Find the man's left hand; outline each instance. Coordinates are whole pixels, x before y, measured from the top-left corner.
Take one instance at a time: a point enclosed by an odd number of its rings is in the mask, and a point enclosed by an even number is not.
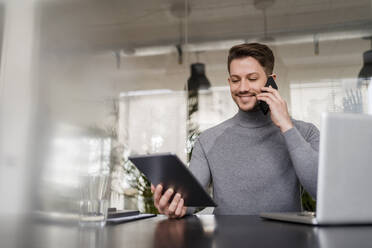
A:
[[[269,105],[271,118],[275,125],[279,127],[282,133],[283,133],[292,128],[293,124],[289,115],[288,111],[287,104],[285,101],[280,95],[278,91],[274,89],[270,86],[271,87],[265,87],[261,88],[261,93],[256,95],[257,99],[265,102]]]

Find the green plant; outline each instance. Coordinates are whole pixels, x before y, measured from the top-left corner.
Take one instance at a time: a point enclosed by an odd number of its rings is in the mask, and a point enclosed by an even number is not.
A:
[[[316,208],[316,202],[305,189],[304,189],[302,185],[300,189],[301,195],[301,200],[302,208],[304,211],[308,211],[315,212]]]
[[[117,100],[113,100],[110,114],[112,122],[107,126],[105,132],[111,139],[110,161],[111,173],[114,173],[115,167],[119,167],[123,169],[124,173],[130,187],[136,190],[138,195],[142,197],[144,208],[144,212],[149,213],[155,213],[156,215],[157,211],[153,203],[152,196],[151,187],[150,183],[146,178],[127,158],[124,154],[126,153],[128,149],[125,145],[123,141],[119,140],[118,134],[119,116],[119,108]],[[122,177],[121,180],[125,180]]]
[[[189,90],[188,93],[188,102],[187,100],[188,106],[187,127],[187,139],[186,143],[187,157],[187,162],[189,163],[191,159],[192,151],[195,143],[200,134],[199,127],[197,123],[193,121],[193,117],[196,113],[198,110],[198,99],[199,95],[197,90]]]
[[[153,195],[151,191],[151,185],[149,181],[147,179],[129,160],[124,160],[123,158],[122,162],[124,170],[127,175],[127,180],[131,187],[137,190],[139,195],[143,197],[142,198],[144,206],[144,211],[145,213],[149,213],[158,214],[158,212],[156,208],[153,203]]]

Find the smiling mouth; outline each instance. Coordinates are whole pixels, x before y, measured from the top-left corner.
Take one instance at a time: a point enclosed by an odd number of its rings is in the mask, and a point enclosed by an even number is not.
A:
[[[254,97],[257,95],[253,94],[248,94],[250,95],[238,95],[238,97]]]

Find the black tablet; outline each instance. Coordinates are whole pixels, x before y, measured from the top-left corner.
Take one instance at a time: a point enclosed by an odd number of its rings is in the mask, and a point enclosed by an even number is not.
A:
[[[147,178],[154,185],[162,184],[164,189],[172,188],[184,198],[184,206],[197,207],[217,206],[207,192],[203,188],[199,182],[177,156],[172,154],[155,154],[153,155],[148,155],[130,156],[129,159]]]

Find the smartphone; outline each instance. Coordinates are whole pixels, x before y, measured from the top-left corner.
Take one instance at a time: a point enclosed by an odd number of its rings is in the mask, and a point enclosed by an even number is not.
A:
[[[259,107],[265,116],[267,114],[269,110],[269,106],[266,102],[262,101],[258,101],[258,105]],[[265,87],[269,87],[270,86],[275,89],[276,89],[277,91],[278,87],[274,80],[272,76],[269,76],[267,82],[266,81]]]

